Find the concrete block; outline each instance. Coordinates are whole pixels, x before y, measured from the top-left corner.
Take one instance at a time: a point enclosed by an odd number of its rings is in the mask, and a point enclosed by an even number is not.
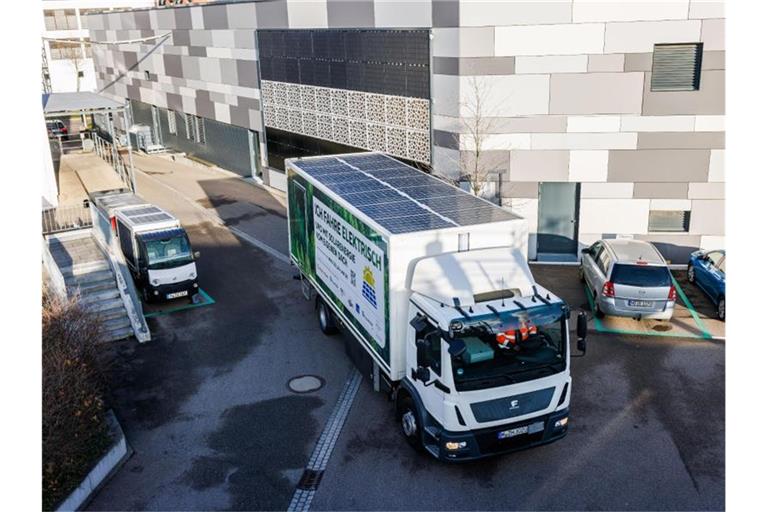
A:
[[[432,8],[430,0],[413,0],[409,1],[399,0],[373,0],[374,4],[374,9],[375,27],[381,28],[431,27],[432,22]]]
[[[553,133],[551,134],[532,134],[531,139],[531,149],[635,149],[637,146],[637,133],[575,133],[557,134]]]
[[[567,131],[570,132],[596,133],[607,132],[620,132],[621,117],[617,116],[568,116],[567,121]]]
[[[695,123],[695,116],[650,116],[626,115],[621,117],[621,131],[634,132],[689,132],[694,131]]]
[[[608,166],[608,180],[612,182],[705,182],[709,171],[709,150],[663,149],[656,150],[644,150],[626,151],[618,150],[610,152]]]
[[[587,71],[592,72],[619,72],[624,71],[625,61],[625,54],[608,54],[606,55],[589,55],[588,60],[588,66]],[[631,72],[636,70],[627,70]]]
[[[652,53],[629,53],[625,54],[624,65],[624,71],[637,71],[650,72],[652,69]]]
[[[460,28],[449,28],[433,29],[434,38],[432,42],[433,52],[433,56],[454,57],[490,57],[494,56],[494,27],[464,27]],[[505,55],[495,54],[501,56]]]
[[[519,74],[546,73],[578,73],[587,71],[588,55],[569,55],[567,56],[546,56],[530,57],[526,56],[516,57],[515,73]]]
[[[701,36],[701,40],[704,42],[703,47],[708,50],[717,51],[721,51],[725,50],[725,19],[708,19],[702,21]]]
[[[609,151],[605,150],[577,150],[570,151],[569,164],[569,174],[568,181],[575,182],[605,182],[607,179],[607,171]]]
[[[666,199],[683,199],[688,198],[688,183],[665,183],[643,182],[636,182],[634,188],[634,198]]]
[[[642,108],[642,96],[644,76],[639,72],[622,73],[551,74],[550,107],[550,114],[603,114],[626,113],[640,113]]]
[[[507,56],[528,55],[532,56],[551,55],[574,55],[596,53],[603,53],[604,33],[604,25],[599,23],[586,23],[582,24],[565,24],[522,26],[501,26],[496,28],[495,41],[495,56]]]
[[[543,2],[537,1],[521,1],[507,2],[467,0],[460,0],[460,22],[462,26],[484,26],[533,25],[567,23],[571,22],[571,1],[560,0]]]
[[[725,150],[712,150],[709,161],[708,177],[707,182],[725,182]]]
[[[691,215],[689,233],[693,234],[710,235],[725,235],[725,200],[692,200]]]
[[[688,18],[688,0],[644,1],[618,2],[612,2],[589,0],[573,0],[573,23],[594,22],[635,21],[654,20],[672,20],[677,19],[684,20]]]
[[[664,43],[683,43],[699,41],[702,21],[698,20],[683,20],[679,21],[667,21],[606,23],[605,32],[605,44],[604,53],[635,53],[652,52],[655,44]],[[617,4],[624,6],[628,4],[623,3]]]
[[[644,88],[642,104],[642,114],[647,115],[670,115],[697,114],[720,115],[725,114],[725,72],[721,70],[702,71],[700,89],[696,91],[650,91],[650,73],[646,78]]]
[[[689,188],[689,199],[725,199],[725,182],[714,182],[712,183],[690,183]]]
[[[580,206],[580,229],[586,232],[624,234],[646,234],[648,225],[649,200],[641,199],[581,199]]]
[[[725,2],[716,0],[690,0],[690,4],[688,18],[693,19],[720,18],[725,18]]]
[[[474,83],[479,88],[483,97],[482,104],[484,112],[491,117],[508,117],[541,114],[547,114],[549,101],[549,76],[545,75],[501,75],[490,77],[461,77],[461,99],[463,116],[470,115],[466,105],[473,103],[473,95]]]
[[[638,149],[723,149],[725,142],[725,132],[646,132],[638,134]]]
[[[691,201],[688,199],[651,199],[650,204],[650,210],[674,210],[687,211],[691,209]]]
[[[532,151],[514,150],[510,152],[510,167],[509,180],[518,182],[545,181],[568,181],[568,171],[569,153],[566,151]]]
[[[581,184],[581,198],[600,198],[602,199],[609,198],[615,199],[618,198],[633,198],[634,183],[595,183],[587,182]]]
[[[295,0],[287,0],[287,11],[289,27],[292,29],[307,28],[328,28],[328,7],[327,2],[323,1]]]

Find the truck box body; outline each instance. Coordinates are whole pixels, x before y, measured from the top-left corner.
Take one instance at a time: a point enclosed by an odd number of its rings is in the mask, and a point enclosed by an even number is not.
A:
[[[527,255],[528,229],[524,219],[380,153],[357,154],[287,160],[289,236],[291,257],[303,274],[336,309],[392,382],[405,376],[405,344],[411,283],[414,267],[421,258],[460,251],[499,247],[509,247]]]

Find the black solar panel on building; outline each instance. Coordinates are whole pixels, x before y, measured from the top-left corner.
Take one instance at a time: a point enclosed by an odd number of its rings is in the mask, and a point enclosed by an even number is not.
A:
[[[329,156],[292,160],[294,165],[343,198],[357,209],[369,216],[392,234],[397,234],[519,219],[516,215],[426,174],[395,159],[380,153]]]

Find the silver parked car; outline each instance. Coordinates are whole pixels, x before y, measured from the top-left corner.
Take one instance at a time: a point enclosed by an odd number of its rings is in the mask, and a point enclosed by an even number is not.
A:
[[[663,257],[653,245],[644,241],[621,239],[599,240],[588,248],[582,250],[579,272],[581,280],[586,283],[593,295],[597,316],[607,315],[664,320],[669,320],[672,316],[677,295],[670,272]]]

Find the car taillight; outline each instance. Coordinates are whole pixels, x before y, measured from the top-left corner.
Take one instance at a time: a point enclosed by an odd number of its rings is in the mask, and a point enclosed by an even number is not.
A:
[[[677,293],[676,290],[674,286],[670,286],[669,292],[668,295],[668,300],[671,301],[676,301],[677,297]]]
[[[60,131],[62,132],[60,133],[67,133],[67,129],[66,127],[62,127]]]
[[[615,292],[614,285],[611,281],[607,281],[604,285],[602,290],[602,294],[606,297],[615,297]]]

